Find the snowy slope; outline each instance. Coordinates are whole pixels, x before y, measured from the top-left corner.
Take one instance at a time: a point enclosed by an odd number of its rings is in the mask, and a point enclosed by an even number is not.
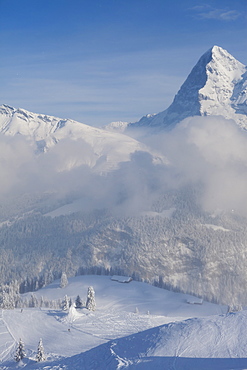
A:
[[[64,363],[68,368],[78,369],[82,368],[89,369],[122,369],[126,368],[131,369],[169,369],[178,370],[205,369],[209,370],[230,369],[247,369],[246,346],[245,340],[247,323],[246,325],[247,312],[241,312],[207,318],[198,319],[196,318],[180,322],[172,323],[110,342],[83,354],[67,359]]]
[[[64,139],[69,139],[74,141],[83,140],[82,145],[88,145],[85,151],[86,155],[71,161],[69,167],[77,166],[85,164],[99,171],[105,171],[116,168],[120,162],[129,161],[131,153],[140,150],[147,150],[144,146],[128,136],[114,132],[109,132],[67,119],[62,119],[45,115],[32,113],[22,109],[16,109],[3,104],[0,108],[0,133],[11,136],[20,135],[24,136],[30,141],[35,143],[38,152],[46,151]]]
[[[214,46],[203,55],[195,66],[178,92],[169,108],[158,114],[145,116],[138,122],[129,124],[129,128],[147,127],[160,128],[170,128],[187,117],[196,116],[221,115],[227,119],[232,119],[241,127],[247,129],[247,112],[246,79],[247,75],[246,71],[246,67],[225,50],[218,46]]]
[[[57,281],[35,293],[37,298],[41,297],[54,300],[61,299],[66,294],[74,300],[78,294],[85,299],[88,286],[92,285],[96,293],[96,302],[97,308],[94,313],[84,309],[77,310],[73,308],[68,313],[60,310],[40,308],[28,308],[2,311],[2,324],[0,328],[0,348],[5,350],[0,354],[0,369],[12,369],[17,367],[13,358],[18,339],[22,338],[26,348],[27,358],[23,361],[28,369],[46,368],[87,369],[115,369],[118,367],[103,367],[100,355],[109,357],[110,363],[117,364],[114,353],[118,350],[119,356],[123,356],[122,349],[126,352],[125,357],[132,357],[135,350],[136,356],[141,352],[151,350],[151,344],[158,346],[158,337],[162,347],[165,335],[160,328],[150,329],[161,325],[178,322],[178,327],[188,325],[182,321],[195,316],[200,317],[222,314],[226,312],[226,307],[205,302],[201,305],[193,305],[186,303],[192,296],[166,291],[144,283],[133,282],[126,284],[113,281],[108,276],[80,276],[69,280],[69,285],[62,289]],[[41,337],[43,341],[47,360],[40,368],[34,361],[38,342]],[[178,341],[176,324],[171,324],[169,337],[174,336]],[[136,335],[125,339],[118,339],[138,332],[141,337],[146,337],[145,343],[141,343]],[[172,343],[168,355],[174,357]],[[158,356],[158,348],[148,356]],[[93,350],[91,358],[90,352],[80,355],[84,351]],[[209,320],[215,321],[218,316],[212,316]],[[94,360],[95,367],[88,366]],[[115,350],[109,353],[109,346]],[[28,293],[23,296],[28,297],[32,293]],[[139,344],[135,349],[136,339]],[[152,330],[143,333],[147,328]],[[116,351],[113,343],[117,343]],[[87,362],[82,366],[82,360]]]

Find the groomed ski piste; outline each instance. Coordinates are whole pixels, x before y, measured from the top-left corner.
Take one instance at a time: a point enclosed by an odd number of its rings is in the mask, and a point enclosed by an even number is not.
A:
[[[60,288],[60,280],[34,293],[36,297],[52,300],[62,300],[66,294],[74,302],[78,294],[86,302],[87,288],[93,285],[96,301],[96,311],[90,311],[85,308],[76,309],[73,305],[66,311],[41,307],[9,310],[2,310],[0,320],[0,369],[4,370],[21,368],[54,370],[67,369],[75,370],[131,369],[237,369],[247,369],[247,311],[227,313],[228,307],[203,301],[189,295],[177,293],[154,287],[148,284],[134,281],[123,283],[111,280],[110,276],[79,276],[69,279],[69,283],[65,288]],[[22,361],[16,362],[14,358],[20,337],[24,343],[26,355]],[[36,362],[37,346],[42,337],[46,360],[42,362]],[[25,293],[22,297],[28,297],[33,293]]]

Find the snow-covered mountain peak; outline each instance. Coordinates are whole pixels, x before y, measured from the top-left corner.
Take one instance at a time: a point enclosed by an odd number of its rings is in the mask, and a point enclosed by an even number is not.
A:
[[[199,90],[200,114],[203,115],[220,115],[237,120],[240,125],[247,124],[247,117],[234,117],[236,109],[234,105],[235,102],[238,97],[234,96],[235,86],[240,83],[246,70],[246,67],[232,56],[224,49],[214,46],[211,50],[211,59],[205,66],[207,76],[205,85]]]
[[[238,73],[242,73],[245,68],[245,66],[231,55],[228,51],[218,46],[213,46],[209,51],[211,54],[211,59],[216,62],[221,63],[223,67],[227,69],[229,71],[236,71],[239,78],[242,76]]]
[[[232,55],[222,48],[218,46],[214,46],[206,52],[199,61],[198,64],[203,62],[203,61],[208,59],[208,62],[204,65],[207,72],[208,78],[213,77],[209,74],[215,72],[215,74],[220,75],[221,79],[222,79],[221,83],[223,84],[227,82],[234,83],[238,82],[246,71],[246,67],[242,63],[235,59]]]
[[[226,58],[233,59],[231,60],[236,61],[236,59],[226,50],[219,46],[215,45],[209,49],[205,54],[208,53],[210,53],[212,58],[220,59]]]
[[[153,127],[157,129],[168,128],[172,128],[175,124],[188,117],[195,116],[220,115],[228,119],[232,119],[241,127],[247,129],[247,106],[246,79],[247,81],[246,67],[225,50],[218,46],[214,46],[201,56],[201,57],[190,73],[178,92],[175,97],[172,104],[164,111],[154,116],[149,117],[145,116],[140,121],[130,125],[129,127]]]

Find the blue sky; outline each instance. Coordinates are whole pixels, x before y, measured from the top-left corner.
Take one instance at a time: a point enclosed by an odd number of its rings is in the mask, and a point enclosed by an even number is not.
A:
[[[0,104],[6,104],[36,112],[74,119],[92,125],[100,125],[119,120],[132,122],[139,119],[142,115],[161,111],[168,107],[177,91],[200,56],[213,45],[219,45],[226,49],[240,61],[247,65],[247,0],[216,0],[212,1],[174,0],[0,0],[0,61]]]

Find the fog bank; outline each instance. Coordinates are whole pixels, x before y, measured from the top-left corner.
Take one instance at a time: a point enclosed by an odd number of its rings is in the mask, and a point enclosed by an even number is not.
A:
[[[90,210],[96,208],[109,208],[120,214],[134,214],[151,209],[152,203],[168,190],[173,189],[179,189],[186,185],[200,185],[203,190],[199,202],[205,211],[214,212],[215,210],[234,211],[246,215],[247,191],[247,133],[243,130],[239,129],[235,123],[219,117],[193,117],[183,121],[171,131],[147,138],[146,143],[152,150],[167,158],[168,164],[156,161],[150,153],[143,151],[133,153],[129,162],[121,162],[116,170],[104,174],[96,173],[95,168],[97,157],[92,147],[82,140],[62,140],[46,153],[36,155],[35,150],[35,145],[21,136],[12,137],[0,135],[0,165],[1,177],[0,198],[15,196],[25,193],[52,192],[61,196],[74,192],[85,199],[85,209]]]

